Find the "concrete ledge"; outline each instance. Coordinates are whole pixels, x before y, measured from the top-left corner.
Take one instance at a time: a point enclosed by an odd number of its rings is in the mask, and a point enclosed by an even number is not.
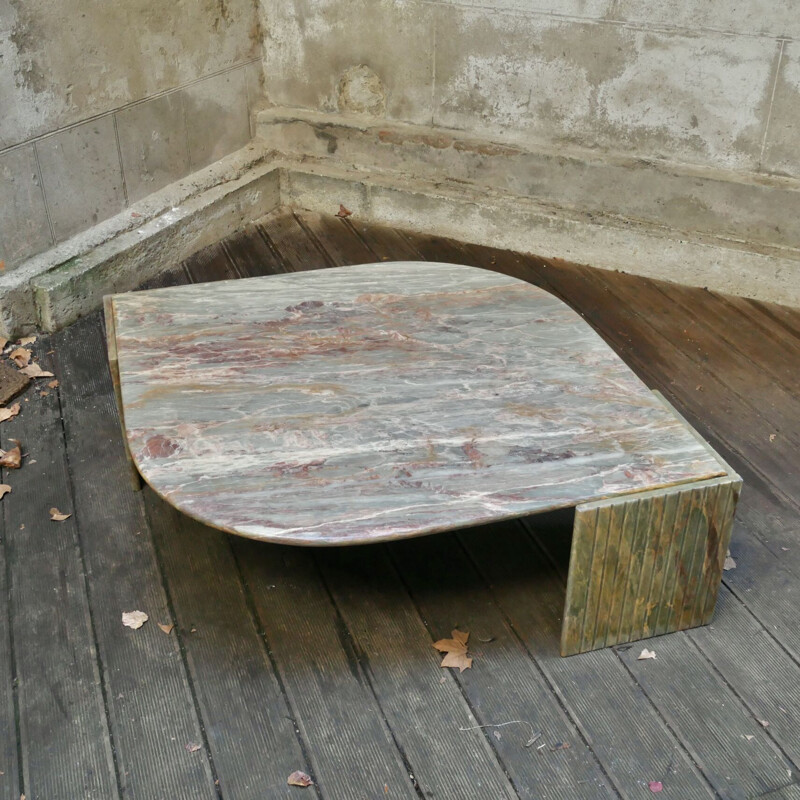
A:
[[[278,174],[266,176],[275,169],[264,165],[267,152],[261,143],[254,143],[136,203],[118,215],[23,263],[0,277],[0,324],[5,334],[15,336],[38,327],[50,331],[97,307],[102,294],[112,285],[129,288],[154,275],[209,243],[229,234],[248,221],[270,211],[279,204]],[[77,294],[72,311],[67,311],[67,293],[74,289]]]
[[[341,203],[365,220],[548,257],[558,257],[601,268],[611,269],[800,307],[800,262],[797,252],[772,248],[763,252],[740,248],[737,243],[713,237],[677,237],[673,231],[635,222],[574,212],[480,187],[472,187],[456,182],[429,182],[317,163],[307,159],[295,164],[283,163],[282,203],[333,214]]]
[[[699,232],[685,233],[649,221],[554,204],[486,184],[491,172],[478,171],[479,180],[462,179],[457,172],[443,181],[416,176],[401,168],[344,166],[331,156],[345,152],[339,135],[326,130],[323,137],[311,123],[295,121],[274,123],[301,154],[278,156],[272,146],[277,141],[257,142],[201,172],[171,186],[96,227],[0,277],[0,312],[5,335],[16,336],[36,328],[53,331],[100,307],[104,294],[129,290],[216,241],[285,204],[334,214],[341,202],[363,220],[449,236],[469,242],[535,253],[765,300],[800,306],[800,250]],[[456,164],[465,165],[459,154],[470,153],[469,158],[514,158],[513,150],[497,150],[480,143],[459,144],[437,142],[412,146],[447,151]],[[796,197],[793,185],[772,186],[783,197]],[[397,157],[421,164],[394,142]],[[300,133],[323,145],[317,157],[308,152],[315,149]],[[422,173],[442,175],[442,169],[421,169]],[[347,129],[358,139],[361,129],[355,125]],[[632,166],[614,162],[614,169],[630,170]],[[337,146],[333,149],[326,135],[335,136]],[[287,134],[299,130],[296,140]]]
[[[463,131],[426,127],[354,115],[321,113],[296,109],[274,108],[257,113],[257,134],[267,147],[293,157],[311,157],[375,172],[395,173],[426,180],[438,178],[481,186],[552,206],[659,226],[687,235],[700,234],[729,239],[739,244],[800,248],[800,216],[794,212],[800,203],[800,181],[790,178],[732,172],[638,159],[574,147],[557,149],[511,140],[491,141],[474,138]]]

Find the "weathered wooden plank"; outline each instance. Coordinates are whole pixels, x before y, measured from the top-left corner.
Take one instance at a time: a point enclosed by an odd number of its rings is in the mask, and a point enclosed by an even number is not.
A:
[[[183,262],[183,266],[192,283],[200,283],[240,278],[242,275],[228,257],[223,244],[219,242],[202,249],[193,254]]]
[[[564,585],[561,577],[544,554],[533,547],[520,523],[506,523],[489,538],[476,529],[459,534],[473,563],[491,588],[491,595],[552,688],[606,770],[610,780],[623,797],[635,797],[646,791],[647,781],[669,779],[670,790],[681,799],[716,797],[707,780],[690,759],[685,749],[669,730],[611,649],[598,650],[568,658],[560,657],[558,645],[564,599]],[[546,516],[530,518],[529,525],[547,525],[546,539],[552,545],[559,533],[568,546],[570,538],[569,515],[564,526],[554,526]]]
[[[433,637],[449,637],[453,626],[470,633],[470,651],[474,656],[473,668],[460,674],[453,669],[451,676],[465,696],[474,717],[468,722],[454,723],[454,727],[488,726],[481,733],[494,748],[520,797],[584,798],[591,800],[618,795],[584,737],[581,722],[573,720],[563,710],[546,679],[497,606],[454,535],[439,535],[390,545],[389,551]],[[489,539],[502,532],[502,526],[488,526],[475,533]],[[371,629],[372,601],[362,609],[365,630]],[[430,682],[440,694],[444,691],[426,672],[422,689],[431,695]],[[554,754],[548,749],[558,742],[570,742],[570,748]],[[531,602],[538,602],[536,576],[532,576]],[[390,593],[382,613],[391,615],[394,591]],[[372,584],[371,570],[357,572],[352,581],[365,577]],[[356,581],[351,602],[360,606],[361,596]],[[440,740],[435,726],[428,733],[432,741]],[[395,659],[400,670],[405,660],[398,651]],[[461,733],[462,739],[480,734],[475,731]],[[446,759],[448,754],[435,751],[436,758]],[[532,735],[539,735],[532,745],[526,746]],[[456,740],[454,750],[467,749]],[[369,598],[379,590],[371,585]]]
[[[259,221],[258,225],[265,240],[281,262],[285,271],[302,271],[329,267],[334,265],[324,252],[309,236],[292,213],[284,213]]]
[[[285,781],[291,772],[308,768],[279,682],[252,615],[227,536],[182,515],[148,489],[144,493],[149,518],[162,563],[176,623],[175,635],[185,651],[208,743],[223,796],[253,800],[265,797],[290,797],[293,790]]]
[[[0,519],[0,800],[18,800],[22,791],[20,784],[20,769],[18,747],[18,733],[16,719],[16,687],[11,620],[10,595],[10,565],[7,561],[7,544],[4,526],[5,520],[3,515]],[[3,481],[8,481],[9,475],[2,474]]]
[[[83,548],[98,649],[103,663],[106,698],[123,796],[198,799],[216,796],[211,770],[204,752],[188,753],[184,745],[200,739],[200,725],[175,636],[165,636],[156,625],[171,621],[140,494],[132,491],[127,480],[128,466],[120,435],[111,378],[105,359],[104,337],[99,315],[92,315],[54,336],[67,450],[76,506],[75,516]],[[123,611],[144,610],[151,620],[136,632],[121,625]]]
[[[356,218],[348,218],[343,223],[351,228],[375,256],[375,261],[402,260],[414,261],[420,259],[420,255],[413,247],[406,238],[395,229],[387,226],[364,222]]]
[[[380,260],[375,255],[357,235],[352,227],[345,224],[344,220],[334,216],[305,211],[296,212],[296,217],[302,227],[317,245],[324,250],[331,262],[338,266],[355,264],[372,263]]]
[[[737,695],[711,667],[705,657],[691,644],[685,634],[657,637],[647,644],[656,654],[656,659],[638,660],[641,648],[635,645],[617,649],[619,657],[704,771],[721,796],[735,800],[747,800],[784,785],[795,766],[765,736],[747,737],[758,733],[759,723]]]
[[[14,489],[3,501],[6,549],[10,572],[10,599],[19,705],[19,731],[23,773],[22,790],[27,797],[45,800],[73,800],[77,796],[102,800],[119,797],[119,793],[94,637],[95,633],[87,595],[81,549],[61,427],[58,393],[50,391],[43,397],[30,390],[21,402],[22,410],[18,417],[2,423],[2,448],[9,449],[11,439],[19,440],[28,456],[22,468],[4,476]],[[44,369],[51,369],[49,338],[40,338],[36,344],[37,360]],[[62,522],[52,522],[49,511],[52,506],[73,516]]]
[[[355,797],[379,797],[416,798],[414,765],[406,762],[393,740],[393,734],[375,697],[354,648],[350,633],[337,611],[313,561],[312,555],[307,549],[267,545],[242,539],[232,542],[256,611],[258,621],[277,667],[298,729],[307,748],[310,772],[326,800],[351,800]]]
[[[400,749],[409,763],[422,795],[436,797],[466,797],[472,794],[500,799],[516,797],[517,782],[510,783],[495,755],[493,738],[480,730],[460,731],[461,727],[472,727],[484,722],[480,716],[476,719],[458,687],[438,668],[442,657],[432,646],[432,638],[391,565],[384,548],[348,548],[340,550],[319,552],[316,557],[326,583],[355,642],[359,659]],[[440,634],[447,639],[453,628],[451,623]]]
[[[221,244],[228,259],[234,266],[238,273],[245,277],[252,277],[283,272],[284,268],[282,263],[265,239],[262,228],[258,225],[254,224],[223,240]],[[270,215],[262,223],[267,224],[274,215]]]

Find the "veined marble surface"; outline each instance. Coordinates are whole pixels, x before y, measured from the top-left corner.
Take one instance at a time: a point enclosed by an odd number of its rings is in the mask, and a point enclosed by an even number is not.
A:
[[[124,417],[132,456],[146,481],[178,509],[208,524],[241,535],[278,542],[313,545],[358,543],[425,534],[723,474],[720,465],[577,314],[547,292],[521,281],[477,268],[438,263],[394,262],[154,290],[114,296],[113,305]]]

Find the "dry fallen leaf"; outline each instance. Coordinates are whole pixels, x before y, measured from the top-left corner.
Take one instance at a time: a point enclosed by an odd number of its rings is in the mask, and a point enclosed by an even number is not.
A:
[[[655,659],[656,655],[654,651],[649,650],[645,647],[637,658],[637,660]]]
[[[201,745],[197,743],[189,743],[185,745],[185,749],[189,752],[195,752],[200,750],[201,749]]]
[[[59,382],[56,378],[47,384],[48,388],[53,389],[57,388],[59,386]]]
[[[313,785],[313,781],[309,775],[299,770],[298,770],[291,773],[288,777],[287,781],[288,785],[296,786],[304,788]]]
[[[776,434],[773,433],[769,435],[769,441],[771,442],[775,441],[776,437]]]
[[[2,499],[6,494],[11,493],[12,489],[11,485],[5,484],[0,484],[0,499]]]
[[[24,337],[19,340],[18,345],[22,346],[34,343],[38,337],[35,335],[31,335],[33,336]]]
[[[122,612],[122,621],[123,625],[135,630],[141,628],[145,622],[149,619],[148,615],[144,612],[137,610],[127,612]]]
[[[169,635],[174,628],[174,624],[167,624],[157,623],[159,628],[166,634]]]
[[[14,417],[20,412],[20,403],[14,403],[13,405],[6,408],[0,408],[0,422],[5,421]]]
[[[49,510],[51,521],[63,521],[71,517],[71,513],[65,514],[59,511],[56,507],[53,507]]]
[[[727,571],[736,568],[737,564],[735,560],[731,555],[729,550],[728,550],[724,561],[723,570]]]
[[[5,348],[9,341],[6,337],[1,337],[0,335],[0,350],[2,350]]]
[[[36,363],[32,363],[27,366],[19,370],[30,378],[36,378],[53,377],[53,372],[42,370],[40,366]]]
[[[9,357],[19,368],[24,367],[29,364],[31,357],[31,352],[25,348],[19,347],[9,353]]]
[[[22,456],[19,441],[12,439],[10,441],[15,442],[15,446],[11,449],[6,451],[0,449],[0,467],[3,467],[11,469],[20,469]]]
[[[651,781],[648,785],[651,792],[654,793],[658,793],[662,792],[663,788],[662,782],[658,781]]]
[[[340,203],[339,210],[336,215],[337,217],[344,218],[351,216],[353,212],[349,210],[344,206]]]
[[[760,719],[758,720],[761,726],[765,728],[770,726],[769,725],[770,723],[766,720],[762,720]]]
[[[745,735],[746,740],[749,741],[750,741],[755,738],[754,735]]]
[[[458,668],[461,673],[466,669],[471,668],[473,659],[467,656],[467,646],[469,634],[456,629],[451,632],[452,639],[440,639],[432,645],[433,647],[446,654],[439,666],[445,668],[449,667]]]

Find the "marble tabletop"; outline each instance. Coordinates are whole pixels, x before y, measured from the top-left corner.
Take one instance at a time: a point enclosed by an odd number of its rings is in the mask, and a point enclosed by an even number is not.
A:
[[[125,428],[132,458],[145,480],[176,508],[212,526],[241,535],[276,542],[310,545],[353,544],[427,534],[720,475],[725,471],[693,434],[670,413],[585,321],[558,299],[526,282],[477,268],[440,263],[394,262],[118,294],[111,299]]]

